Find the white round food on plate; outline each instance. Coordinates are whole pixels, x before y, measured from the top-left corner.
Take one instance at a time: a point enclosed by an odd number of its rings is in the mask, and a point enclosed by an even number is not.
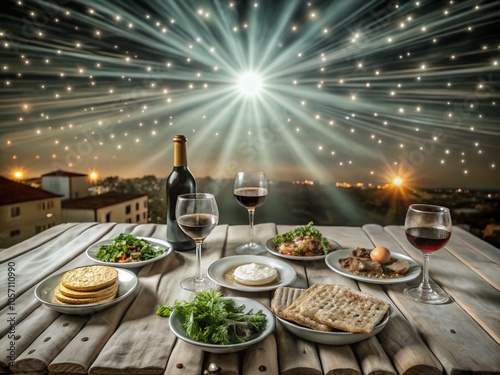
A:
[[[278,271],[274,268],[261,264],[254,263],[250,263],[239,266],[235,269],[234,274],[235,281],[241,284],[253,286],[258,286],[268,284],[274,282],[278,279],[279,275]]]

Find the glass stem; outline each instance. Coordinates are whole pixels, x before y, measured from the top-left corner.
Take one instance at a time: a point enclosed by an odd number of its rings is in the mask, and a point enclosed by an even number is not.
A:
[[[432,290],[431,286],[429,282],[429,265],[430,253],[426,252],[423,253],[424,258],[423,269],[423,278],[419,288],[420,288],[422,292],[427,293],[431,292]]]
[[[250,209],[248,210],[249,216],[250,234],[250,244],[254,244],[254,235],[253,231],[254,221],[254,214],[255,210],[254,209]]]
[[[196,241],[196,248],[197,268],[197,272],[195,282],[203,282],[204,279],[203,276],[201,268],[201,257],[202,241]]]

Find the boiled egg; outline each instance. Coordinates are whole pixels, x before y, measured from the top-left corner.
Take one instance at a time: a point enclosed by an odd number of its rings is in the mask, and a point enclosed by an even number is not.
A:
[[[385,247],[380,246],[373,249],[370,253],[370,257],[372,261],[377,262],[381,264],[383,264],[387,263],[390,259],[390,250]]]

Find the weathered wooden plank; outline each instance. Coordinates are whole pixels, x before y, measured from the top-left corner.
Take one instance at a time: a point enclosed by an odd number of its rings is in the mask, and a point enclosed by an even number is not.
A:
[[[45,306],[40,306],[39,308],[34,310],[28,317],[18,324],[15,325],[15,331],[11,334],[7,334],[0,339],[0,348],[5,348],[0,353],[0,368],[7,372],[10,363],[17,359],[17,354],[24,352],[29,345],[34,341],[59,317],[60,313],[53,310]],[[13,350],[9,350],[12,345]]]
[[[243,375],[261,375],[262,373],[275,374],[279,373],[277,355],[277,345],[275,333],[273,333],[262,341],[245,350],[242,354],[242,360],[241,365]]]
[[[451,238],[446,246],[446,250],[453,255],[463,263],[471,270],[475,272],[485,281],[498,291],[500,291],[500,264],[491,259],[488,255],[484,255],[484,252],[481,251],[482,247],[478,245],[472,246],[456,237],[460,235],[457,228],[454,228]],[[484,247],[491,246],[485,242],[483,242]],[[500,254],[500,249],[497,249],[498,254]]]
[[[397,375],[397,373],[383,348],[377,339],[377,338],[372,337],[366,340],[364,340],[353,346],[353,349],[360,366],[363,374]]]
[[[176,341],[165,370],[164,375],[199,375],[203,373],[202,369],[204,354],[202,350],[182,341],[178,339]],[[190,357],[184,354],[190,352]]]
[[[51,362],[63,349],[81,329],[85,325],[90,316],[79,316],[62,314],[41,334],[40,334],[26,350],[19,355],[11,369],[13,373],[26,372],[40,372],[47,371],[48,366]]]
[[[49,364],[48,369],[50,373],[68,373],[87,374],[92,364],[117,328],[123,316],[129,307],[135,296],[130,296],[123,301],[109,308],[99,312],[92,316],[88,322],[68,344],[63,349],[53,361]]]
[[[280,374],[285,375],[320,375],[323,373],[321,363],[314,343],[296,337],[291,334],[282,326],[280,322],[277,322],[277,328],[276,332],[277,340],[277,344],[279,355],[279,362]]]
[[[459,227],[453,227],[452,236],[461,241],[467,245],[473,248],[478,252],[490,259],[496,264],[500,264],[500,249],[475,236],[470,233]]]
[[[73,229],[80,230],[85,227],[96,225],[98,223],[63,223],[48,229],[39,234],[6,249],[0,249],[0,265],[25,253],[38,249],[45,244],[54,241],[66,231]]]

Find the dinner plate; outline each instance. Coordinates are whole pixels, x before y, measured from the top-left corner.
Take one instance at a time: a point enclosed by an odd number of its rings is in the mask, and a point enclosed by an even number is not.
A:
[[[86,254],[90,259],[99,264],[103,265],[129,269],[134,268],[141,267],[148,264],[155,262],[167,256],[171,253],[173,249],[171,245],[167,242],[159,239],[147,237],[143,237],[137,236],[136,238],[145,240],[149,242],[155,249],[164,249],[165,251],[161,254],[154,258],[142,261],[125,263],[112,262],[108,262],[102,261],[96,257],[99,250],[99,246],[104,245],[111,245],[115,239],[110,239],[102,240],[92,245],[86,250]]]
[[[285,286],[290,284],[296,279],[297,275],[293,267],[281,260],[269,257],[256,255],[237,255],[222,258],[216,261],[209,266],[207,273],[209,278],[221,286],[240,291],[251,292],[256,292],[273,290],[281,286]],[[261,286],[248,286],[229,281],[225,276],[229,271],[241,265],[252,263],[261,264],[275,268],[279,274],[279,280],[272,284]]]
[[[362,341],[379,333],[387,324],[390,318],[391,309],[390,308],[380,323],[378,323],[370,333],[331,332],[327,332],[314,330],[294,323],[277,316],[278,321],[282,323],[286,330],[299,337],[306,340],[321,344],[332,345],[346,345]]]
[[[236,306],[245,305],[244,312],[252,311],[255,313],[261,310],[263,314],[265,314],[267,322],[266,327],[262,333],[257,337],[249,341],[240,343],[225,345],[221,345],[205,343],[193,340],[186,336],[186,330],[181,320],[178,316],[175,310],[170,316],[169,321],[169,325],[173,333],[180,339],[190,344],[197,346],[207,352],[216,353],[231,353],[243,350],[263,340],[264,339],[275,330],[275,321],[274,316],[270,309],[264,305],[254,300],[243,297],[221,297],[224,299],[230,299],[234,300]]]
[[[62,313],[77,315],[91,314],[102,310],[111,306],[121,301],[131,294],[137,286],[138,282],[137,276],[131,271],[123,269],[117,269],[118,273],[118,289],[115,300],[81,305],[75,305],[59,302],[55,300],[54,293],[56,287],[59,283],[62,277],[66,271],[48,277],[39,283],[34,290],[35,297],[41,302],[50,308]]]
[[[340,265],[339,260],[347,257],[355,249],[344,249],[328,254],[325,259],[327,266],[335,272],[350,278],[368,283],[379,284],[392,284],[408,282],[418,277],[421,271],[420,265],[411,258],[405,255],[391,252],[391,257],[397,259],[403,259],[409,261],[410,267],[405,276],[397,278],[383,279],[371,278],[354,274],[343,269]]]
[[[275,236],[266,241],[265,245],[267,250],[272,254],[276,256],[291,260],[309,261],[322,260],[328,255],[306,256],[302,256],[288,255],[282,254],[278,251],[273,243]],[[331,239],[327,238],[327,240],[335,247],[331,252],[336,251],[341,248],[340,244],[335,241]]]

